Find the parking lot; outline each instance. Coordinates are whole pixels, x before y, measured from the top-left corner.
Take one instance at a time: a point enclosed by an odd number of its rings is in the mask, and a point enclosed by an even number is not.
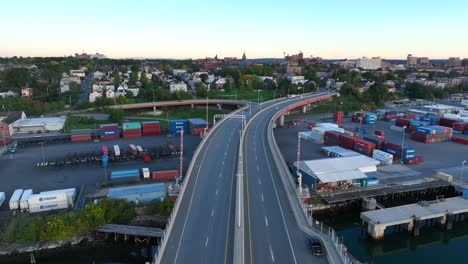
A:
[[[42,161],[43,152],[45,161],[53,161],[65,158],[67,153],[96,152],[100,152],[103,145],[108,145],[110,152],[113,145],[118,144],[121,149],[128,149],[129,144],[141,145],[144,148],[148,148],[160,146],[166,146],[168,141],[172,141],[173,145],[178,147],[180,143],[179,137],[169,138],[165,136],[157,136],[153,137],[146,137],[131,139],[123,139],[109,140],[98,142],[71,142],[59,144],[31,145],[18,147],[17,152],[12,154],[8,153],[0,157],[0,192],[6,192],[6,201],[0,210],[3,211],[8,210],[8,200],[14,190],[19,188],[24,189],[32,188],[35,193],[48,190],[67,188],[78,188],[85,184],[87,192],[95,190],[97,186],[106,181],[104,168],[97,162],[93,163],[84,163],[79,165],[58,167],[54,166],[44,167],[36,167],[37,163]],[[146,163],[141,159],[137,159],[114,162],[110,162],[105,174],[109,177],[112,170],[126,169],[148,167],[151,171],[160,170],[174,170],[179,169],[179,154],[172,157],[157,159]],[[185,134],[184,137],[184,171],[188,168],[190,162],[194,152],[201,140],[200,137]]]
[[[468,146],[450,141],[442,143],[426,144],[414,141],[410,139],[410,134],[405,133],[404,145],[415,148],[417,157],[419,155],[424,156],[425,162],[417,165],[409,166],[394,162],[394,165],[387,167],[381,167],[377,175],[380,179],[382,183],[398,183],[419,181],[427,177],[432,177],[438,171],[442,171],[452,174],[458,181],[461,171],[461,161],[468,159]],[[329,120],[323,121],[324,115],[306,116],[285,116],[286,122],[290,120],[300,120],[300,125],[293,125],[288,128],[281,128],[279,127],[274,130],[275,137],[285,159],[292,162],[297,159],[297,133],[301,131],[307,131],[309,123],[326,122],[333,122]],[[327,158],[319,151],[324,145],[305,140],[301,140],[301,159],[305,160]],[[403,133],[390,130],[390,126],[394,123],[378,120],[375,125],[375,130],[384,130],[386,139],[397,144],[402,144],[403,138]],[[360,126],[360,123],[351,122],[350,118],[345,118],[341,127],[349,131],[354,131],[354,128]],[[371,134],[374,129],[374,125],[361,125]],[[468,180],[468,168],[465,168],[463,176],[466,183]]]

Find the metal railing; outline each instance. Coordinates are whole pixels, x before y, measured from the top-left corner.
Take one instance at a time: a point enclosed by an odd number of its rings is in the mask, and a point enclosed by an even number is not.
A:
[[[273,148],[273,154],[275,161],[277,161],[280,174],[288,196],[291,204],[294,210],[294,203],[298,201],[302,208],[303,213],[306,219],[307,224],[309,228],[318,233],[321,234],[323,239],[327,239],[336,250],[339,257],[344,264],[360,264],[361,262],[354,257],[347,251],[347,247],[340,240],[333,228],[329,227],[318,221],[313,219],[311,215],[310,215],[306,206],[302,201],[299,193],[296,189],[296,184],[293,179],[293,177],[287,166],[283,156],[278,146],[273,134],[272,124],[270,123],[267,136],[270,144]],[[297,201],[293,201],[294,197],[291,200],[291,193],[294,193]],[[272,120],[277,119],[278,115],[277,113]],[[292,187],[294,191],[290,191]],[[300,217],[297,214],[296,217]]]
[[[194,166],[199,154],[212,134],[214,133],[215,129],[221,125],[226,119],[223,119],[215,125],[208,134],[207,133],[200,143],[192,157],[188,170],[187,170],[185,179],[180,184],[180,189],[179,194],[175,202],[174,207],[168,219],[164,232],[157,249],[152,263],[161,263],[162,254],[164,251],[168,241],[169,236],[172,230],[175,218],[179,210],[182,199],[186,189],[187,184],[189,181]],[[248,108],[245,106],[233,112],[233,114],[240,112]]]

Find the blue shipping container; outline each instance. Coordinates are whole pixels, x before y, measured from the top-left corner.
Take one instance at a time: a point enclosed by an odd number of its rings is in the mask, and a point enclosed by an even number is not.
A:
[[[99,134],[102,136],[105,135],[118,135],[120,134],[120,130],[100,130]]]
[[[463,190],[463,197],[464,199],[468,199],[468,190],[464,189],[466,190]]]
[[[386,152],[395,155],[393,156],[401,157],[401,152],[397,150],[392,149],[386,146],[384,148],[384,152]]]
[[[115,179],[131,177],[139,177],[140,175],[140,171],[137,169],[131,169],[129,170],[124,170],[112,171],[111,174],[111,179]]]

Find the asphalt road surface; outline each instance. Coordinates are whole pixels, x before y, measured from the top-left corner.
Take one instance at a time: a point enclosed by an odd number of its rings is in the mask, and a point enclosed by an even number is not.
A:
[[[325,256],[317,257],[312,255],[308,242],[309,236],[301,231],[298,227],[277,169],[266,137],[268,124],[273,116],[278,110],[276,106],[262,113],[253,120],[247,131],[245,147],[246,155],[245,206],[245,221],[246,225],[245,232],[245,263],[328,263]],[[281,103],[281,107],[298,100],[291,100]]]

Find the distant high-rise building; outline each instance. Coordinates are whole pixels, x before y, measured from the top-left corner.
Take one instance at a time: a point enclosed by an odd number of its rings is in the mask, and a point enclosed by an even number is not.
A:
[[[418,57],[415,57],[411,55],[413,54],[408,54],[407,59],[407,66],[410,66],[417,65],[418,61]]]
[[[245,52],[245,50],[242,57],[242,61],[246,61],[247,60]]]
[[[450,57],[447,64],[448,67],[455,67],[462,66],[462,60],[458,57]]]
[[[374,70],[378,69],[382,67],[382,61],[380,57],[375,57],[371,58],[363,57],[364,58],[357,59],[356,62],[356,67],[358,68],[362,68],[368,70]]]
[[[421,65],[430,64],[430,62],[428,58],[429,57],[419,57],[417,61],[418,64],[423,64]]]

